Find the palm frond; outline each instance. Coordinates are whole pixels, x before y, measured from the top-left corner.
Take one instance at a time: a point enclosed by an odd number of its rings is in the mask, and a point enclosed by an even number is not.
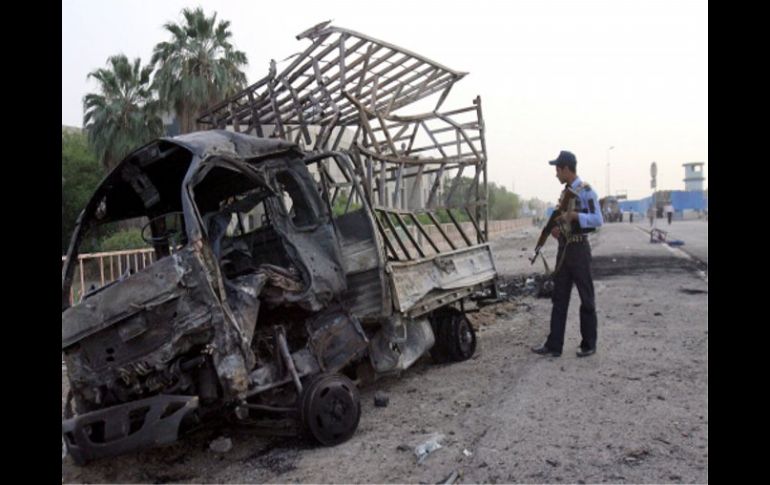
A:
[[[221,100],[237,87],[245,84],[246,77],[241,68],[247,66],[247,58],[244,52],[236,51],[229,40],[232,36],[229,20],[217,20],[217,13],[207,16],[201,7],[193,9],[182,9],[182,22],[164,24],[164,28],[171,34],[171,38],[155,46],[151,62],[156,68],[153,79],[152,85],[157,91],[164,109],[174,109],[178,115],[188,117],[182,124],[191,128],[193,119],[199,111],[210,106],[213,100]]]

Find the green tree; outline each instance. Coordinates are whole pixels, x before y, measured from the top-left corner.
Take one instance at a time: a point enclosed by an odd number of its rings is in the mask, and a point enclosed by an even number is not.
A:
[[[489,220],[497,220],[512,219],[518,217],[520,205],[520,201],[518,195],[508,191],[505,187],[492,182],[488,182],[488,194]],[[465,198],[468,190],[472,187],[473,179],[469,177],[462,177],[455,182],[447,177],[444,181],[445,191],[449,191],[452,184],[455,183],[456,187],[450,199],[450,204],[454,206],[462,206],[467,202]],[[449,218],[442,211],[438,215],[440,222],[448,222]],[[467,216],[464,211],[459,213],[458,221],[468,220]],[[479,190],[483,198],[483,187],[480,186]],[[476,194],[472,193],[471,198]],[[453,214],[457,213],[453,210]]]
[[[66,132],[62,130],[62,255],[68,248],[70,239],[77,218],[80,212],[85,206],[104,174],[104,170],[100,165],[86,139],[86,135],[80,132]]]
[[[519,196],[513,192],[509,192],[504,186],[499,186],[493,182],[489,184],[489,220],[501,220],[518,218],[519,213],[520,203]]]
[[[201,8],[192,9],[182,9],[184,20],[181,24],[167,23],[163,26],[171,35],[171,41],[156,44],[151,61],[157,68],[154,81],[166,109],[175,111],[181,122],[181,131],[185,133],[196,130],[195,122],[198,113],[245,87],[246,76],[239,68],[247,66],[247,58],[245,53],[234,49],[229,40],[232,35],[229,29],[230,21],[217,21],[215,12],[211,17],[207,17]]]
[[[87,76],[98,80],[100,94],[89,93],[84,99],[84,127],[88,133],[88,139],[102,165],[110,171],[131,151],[159,136],[163,133],[163,124],[159,114],[159,105],[152,95],[150,80],[152,66],[141,67],[141,62],[138,57],[132,64],[124,54],[108,57],[108,68],[97,69]]]
[[[338,217],[346,214],[345,209],[347,207],[348,199],[347,195],[341,192],[337,197],[332,207],[332,213],[333,217]],[[361,203],[351,202],[347,212],[349,213],[361,208]]]
[[[150,246],[142,239],[141,229],[137,228],[129,228],[131,229],[120,230],[103,237],[99,242],[99,251],[116,251],[132,249],[145,248]]]

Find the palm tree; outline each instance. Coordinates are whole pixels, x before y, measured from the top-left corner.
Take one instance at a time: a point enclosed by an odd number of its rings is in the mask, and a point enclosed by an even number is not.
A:
[[[84,127],[88,132],[88,140],[104,167],[110,170],[131,151],[141,145],[163,134],[163,124],[159,114],[159,103],[152,95],[150,80],[152,66],[141,67],[141,62],[138,57],[132,64],[124,54],[108,57],[108,69],[98,69],[88,74],[88,78],[94,77],[98,82],[101,94],[90,93],[84,97]]]
[[[170,41],[156,44],[151,62],[157,69],[154,81],[165,108],[176,112],[181,122],[181,131],[185,133],[196,129],[195,120],[201,111],[235,93],[245,86],[246,76],[239,68],[247,66],[247,58],[244,52],[235,50],[229,40],[233,34],[229,31],[230,21],[217,21],[215,12],[211,17],[206,17],[201,7],[194,10],[182,9],[184,22],[179,24],[169,22],[163,26],[172,36]]]

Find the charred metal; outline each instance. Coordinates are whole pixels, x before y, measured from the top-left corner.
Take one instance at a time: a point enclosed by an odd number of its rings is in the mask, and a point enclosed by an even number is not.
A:
[[[216,413],[229,413],[239,421],[274,423],[284,419],[325,445],[339,443],[354,434],[361,411],[354,379],[402,371],[429,351],[438,362],[467,360],[475,350],[475,334],[462,309],[462,302],[495,286],[496,270],[487,240],[486,153],[480,97],[468,108],[438,112],[454,82],[465,76],[416,54],[348,30],[322,24],[297,36],[312,43],[280,73],[273,63],[268,76],[199,117],[213,129],[155,141],[134,151],[103,180],[79,217],[62,272],[62,348],[71,386],[62,431],[70,453],[77,463],[175,440],[184,429]],[[155,251],[155,263],[86,294],[78,304],[70,305],[69,295],[80,244],[87,232],[104,224],[136,218],[145,220],[143,235]],[[401,117],[392,111],[435,93],[441,93],[433,112]],[[438,221],[443,214],[452,222],[454,238]],[[470,226],[457,222],[461,213],[471,222]]]

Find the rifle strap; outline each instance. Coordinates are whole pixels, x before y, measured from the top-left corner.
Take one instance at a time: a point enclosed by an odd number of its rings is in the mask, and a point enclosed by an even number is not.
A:
[[[557,264],[554,270],[553,274],[556,275],[561,268],[565,258],[567,246],[571,243],[569,239],[565,242],[565,243],[563,248],[561,257],[558,259]]]
[[[551,272],[546,259],[542,252],[538,254],[540,255],[545,267],[545,275],[548,276],[552,273]]]

